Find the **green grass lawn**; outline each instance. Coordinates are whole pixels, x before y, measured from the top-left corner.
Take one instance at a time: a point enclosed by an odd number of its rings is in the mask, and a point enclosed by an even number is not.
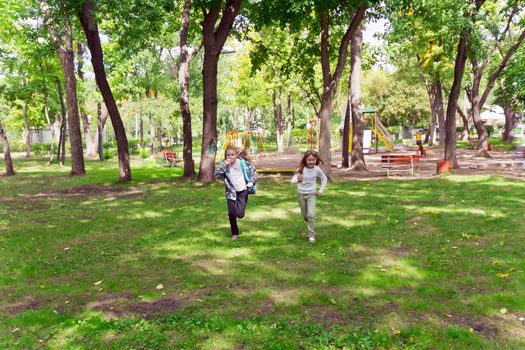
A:
[[[116,185],[116,162],[87,162],[87,176],[70,178],[68,167],[45,166],[43,161],[15,160],[18,176],[0,179],[0,349],[471,349],[523,349],[525,345],[525,219],[525,182],[497,177],[442,177],[431,180],[406,181],[394,180],[331,183],[318,202],[318,242],[310,245],[303,233],[306,228],[296,203],[294,187],[284,178],[263,179],[258,183],[258,194],[250,197],[246,218],[240,221],[241,235],[238,241],[231,241],[222,184],[201,185],[180,178],[181,168],[165,168],[150,160],[133,162],[133,183]]]

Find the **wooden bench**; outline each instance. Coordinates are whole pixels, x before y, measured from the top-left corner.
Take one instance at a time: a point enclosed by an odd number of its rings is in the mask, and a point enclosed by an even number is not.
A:
[[[382,168],[385,168],[387,172],[387,176],[394,172],[408,172],[412,175],[414,175],[414,170],[418,168],[419,166],[420,155],[411,155],[407,154],[405,155],[387,154],[381,156]]]
[[[176,153],[169,149],[163,149],[162,152],[163,158],[165,162],[165,166],[176,166],[176,164],[178,161],[182,161],[182,159],[178,158],[177,159]]]

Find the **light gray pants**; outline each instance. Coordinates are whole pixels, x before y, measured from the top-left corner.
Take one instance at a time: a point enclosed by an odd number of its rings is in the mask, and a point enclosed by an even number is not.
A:
[[[315,236],[315,221],[316,199],[317,197],[315,193],[311,194],[305,194],[297,193],[298,202],[300,207],[302,217],[308,222],[307,229],[308,227],[308,236],[310,237]]]

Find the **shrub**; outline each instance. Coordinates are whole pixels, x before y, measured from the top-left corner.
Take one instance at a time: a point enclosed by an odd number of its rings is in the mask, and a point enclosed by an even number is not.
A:
[[[104,149],[103,155],[105,160],[110,159],[114,156],[114,152],[109,149]]]
[[[130,138],[129,140],[128,138],[128,143],[129,153],[132,154],[138,154],[140,150],[139,140],[134,138]]]
[[[150,156],[150,155],[146,148],[140,148],[140,157],[143,159],[149,158]]]
[[[49,143],[34,143],[32,144],[31,145],[31,150],[33,154],[37,157],[41,157],[46,155],[49,154],[49,153],[51,146]]]

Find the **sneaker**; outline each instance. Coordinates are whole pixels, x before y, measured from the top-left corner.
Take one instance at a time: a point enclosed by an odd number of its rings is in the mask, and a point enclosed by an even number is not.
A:
[[[315,241],[315,237],[311,236],[310,236],[308,240],[310,243],[315,243],[316,239]]]
[[[231,240],[235,241],[236,240],[238,239],[238,235],[232,235]]]

